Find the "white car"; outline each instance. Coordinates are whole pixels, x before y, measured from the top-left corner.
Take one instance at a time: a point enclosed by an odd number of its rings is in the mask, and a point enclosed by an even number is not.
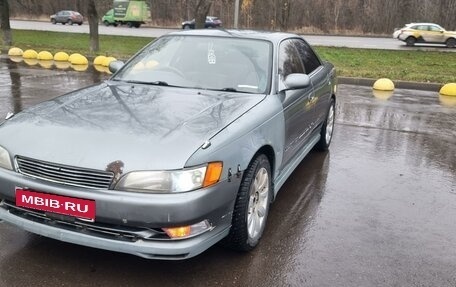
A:
[[[431,23],[412,23],[404,25],[406,26],[401,29],[394,32],[393,37],[405,42],[407,46],[413,46],[417,43],[443,44],[450,48],[456,47],[456,32],[452,31],[446,31],[444,28],[437,24]]]

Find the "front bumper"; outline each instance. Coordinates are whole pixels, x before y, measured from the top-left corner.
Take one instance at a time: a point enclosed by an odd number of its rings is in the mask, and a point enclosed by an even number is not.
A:
[[[174,194],[149,194],[80,188],[49,182],[28,177],[15,172],[2,169],[0,173],[0,219],[26,230],[37,234],[67,242],[103,249],[132,254],[146,258],[167,259],[183,259],[192,257],[202,252],[227,235],[229,231],[234,203],[240,180],[223,181],[211,187],[191,192]],[[139,228],[149,229],[189,225],[205,220],[210,223],[211,229],[195,237],[180,240],[145,238],[138,237],[127,240],[101,234],[85,232],[92,229],[90,225],[83,228],[73,224],[72,228],[67,228],[63,225],[55,224],[65,219],[46,218],[46,213],[39,214],[42,218],[36,220],[28,215],[21,215],[11,208],[15,201],[15,186],[22,187],[41,192],[73,197],[95,200],[96,204],[96,211],[95,224],[134,229]]]
[[[218,226],[210,231],[189,239],[181,240],[157,241],[149,241],[139,240],[134,242],[113,240],[101,237],[97,237],[82,233],[62,229],[28,220],[14,215],[4,208],[0,208],[0,218],[4,221],[30,232],[62,241],[90,247],[107,250],[131,254],[149,259],[154,259],[177,260],[191,258],[201,253],[225,237],[229,231],[229,226]]]

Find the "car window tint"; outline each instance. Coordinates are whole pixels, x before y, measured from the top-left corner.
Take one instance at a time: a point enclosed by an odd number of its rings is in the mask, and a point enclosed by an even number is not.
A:
[[[435,26],[429,26],[429,30],[432,31],[440,31],[441,29],[439,27]]]
[[[282,80],[283,79],[290,74],[295,73],[305,73],[304,68],[302,64],[300,56],[295,46],[291,40],[287,40],[282,42],[279,49],[279,63],[278,72],[281,76]]]
[[[311,73],[321,65],[320,61],[310,46],[304,41],[300,39],[294,39],[293,41],[296,46],[297,49],[302,61],[304,65],[305,71],[308,75]]]

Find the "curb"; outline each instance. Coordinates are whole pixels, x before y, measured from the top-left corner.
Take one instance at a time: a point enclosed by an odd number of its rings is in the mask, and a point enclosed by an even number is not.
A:
[[[395,85],[395,88],[402,89],[408,89],[428,91],[439,92],[443,85],[439,83],[423,83],[419,82],[399,81],[393,81]],[[338,83],[341,84],[353,85],[368,86],[372,87],[377,79],[365,78],[338,77]]]

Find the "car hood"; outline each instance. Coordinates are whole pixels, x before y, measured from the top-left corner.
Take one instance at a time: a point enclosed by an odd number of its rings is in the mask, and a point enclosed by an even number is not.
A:
[[[246,94],[143,85],[121,84],[113,82],[107,82],[83,89],[40,104],[17,114],[0,127],[0,145],[4,147],[14,156],[18,155],[55,163],[89,168],[102,169],[115,162],[123,162],[125,171],[143,169],[153,170],[162,169],[176,169],[184,167],[187,160],[202,144],[261,101],[266,96],[257,94]]]

